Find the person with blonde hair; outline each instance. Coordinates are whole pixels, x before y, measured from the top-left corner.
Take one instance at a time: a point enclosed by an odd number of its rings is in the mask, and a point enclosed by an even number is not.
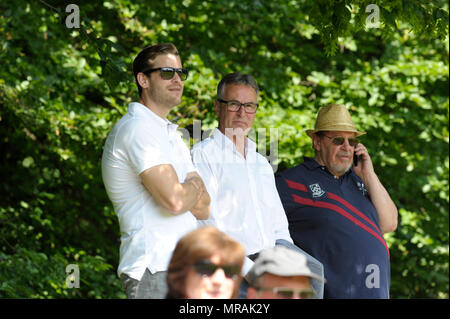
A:
[[[176,246],[169,264],[167,279],[168,293],[166,298],[171,299],[175,298],[182,299],[224,299],[237,298],[240,284],[242,280],[241,273],[245,255],[245,251],[243,246],[224,233],[213,227],[208,226],[199,228],[187,234],[180,239]]]

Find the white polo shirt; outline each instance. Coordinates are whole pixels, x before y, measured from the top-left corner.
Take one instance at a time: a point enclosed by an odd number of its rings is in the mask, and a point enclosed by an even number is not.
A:
[[[194,164],[198,170],[205,184],[211,199],[209,219],[197,222],[201,225],[208,224],[216,227],[243,245],[248,256],[267,248],[274,247],[277,239],[284,239],[292,243],[288,228],[287,218],[276,188],[272,167],[264,156],[256,152],[256,144],[247,137],[246,144],[246,159],[237,151],[234,143],[216,128],[210,137],[195,145],[191,151]],[[244,268],[244,274],[250,266],[247,259]]]
[[[189,211],[176,216],[156,203],[154,199],[143,185],[139,174],[151,167],[162,164],[171,164],[174,168],[181,184],[189,172],[196,171],[192,163],[189,150],[177,132],[177,126],[166,119],[162,119],[145,106],[139,103],[134,102],[129,104],[128,112],[117,122],[108,136],[104,148],[102,159],[102,176],[105,187],[119,220],[121,234],[120,261],[118,269],[118,275],[124,273],[135,279],[140,280],[147,267],[152,273],[159,271],[166,271],[173,251],[177,242],[183,235],[197,227],[196,219]]]

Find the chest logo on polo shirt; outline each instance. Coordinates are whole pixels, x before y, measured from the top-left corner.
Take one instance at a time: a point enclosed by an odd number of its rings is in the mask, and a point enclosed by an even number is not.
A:
[[[311,191],[312,197],[315,198],[319,198],[325,195],[325,191],[322,188],[318,183],[315,183],[313,184],[308,185],[308,186]]]
[[[362,192],[363,196],[366,196],[367,192],[367,188],[366,190],[364,183],[357,182],[358,189]]]

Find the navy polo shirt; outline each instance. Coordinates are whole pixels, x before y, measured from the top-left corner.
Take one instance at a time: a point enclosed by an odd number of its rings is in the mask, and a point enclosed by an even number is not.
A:
[[[379,227],[377,211],[371,202],[366,189],[360,178],[351,170],[338,178],[334,177],[326,168],[317,163],[314,159],[305,157],[304,163],[277,174],[276,179],[276,185],[288,219],[290,233],[295,244],[323,263],[325,277],[327,281],[324,288],[324,298],[389,298],[390,274],[390,266],[389,251]]]

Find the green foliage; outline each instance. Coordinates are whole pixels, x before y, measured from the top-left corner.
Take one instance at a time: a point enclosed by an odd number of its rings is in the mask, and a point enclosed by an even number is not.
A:
[[[184,128],[192,125],[194,120],[201,120],[203,130],[215,127],[216,121],[212,103],[220,76],[233,71],[248,72],[256,77],[261,89],[259,110],[254,128],[266,128],[272,143],[278,135],[278,171],[297,164],[313,152],[304,130],[313,127],[317,108],[329,102],[343,103],[349,106],[358,127],[368,132],[363,141],[371,153],[376,170],[400,210],[400,222],[397,231],[386,236],[391,252],[392,273],[391,298],[448,298],[448,221],[449,199],[448,112],[449,108],[448,37],[448,5],[441,1],[287,1],[229,0],[139,1],[121,0],[80,3],[81,29],[68,29],[65,25],[65,2],[17,0],[0,6],[0,158],[0,297],[25,298],[123,298],[124,294],[116,275],[120,237],[118,222],[102,184],[100,165],[103,143],[113,124],[126,112],[127,104],[138,97],[130,65],[141,47],[158,42],[174,42],[180,50],[184,64],[193,70],[186,84],[183,102],[171,112],[170,118]],[[81,281],[79,290],[65,288],[65,267],[70,264],[79,264]],[[380,7],[380,28],[366,28],[367,6],[373,2]]]
[[[35,298],[42,299],[52,298],[78,298],[82,297],[93,298],[126,298],[115,275],[111,265],[105,262],[104,258],[100,256],[88,256],[83,250],[73,254],[73,248],[64,248],[65,254],[57,253],[51,256],[36,251],[19,248],[14,255],[7,255],[0,252],[0,278],[3,279],[0,285],[0,295],[10,298]],[[71,264],[76,264],[79,268],[79,273],[80,277],[79,288],[73,288],[67,287],[66,280],[66,267]],[[20,275],[16,275],[18,270],[20,270]]]

